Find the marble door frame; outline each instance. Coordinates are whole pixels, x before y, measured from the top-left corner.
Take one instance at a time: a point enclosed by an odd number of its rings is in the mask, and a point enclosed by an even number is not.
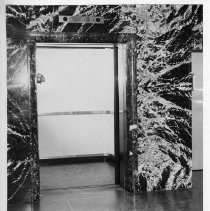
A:
[[[115,134],[115,143],[117,147],[114,152],[118,155],[116,161],[118,169],[116,167],[116,172],[118,175],[116,181],[123,188],[129,190],[130,184],[134,182],[134,172],[137,170],[138,164],[137,154],[133,153],[133,156],[128,156],[130,152],[135,152],[135,145],[137,138],[136,131],[130,129],[132,126],[137,124],[137,88],[136,65],[136,35],[134,34],[113,33],[109,34],[98,33],[92,34],[87,33],[83,34],[74,33],[52,32],[30,32],[28,35],[27,45],[28,57],[28,71],[30,80],[30,92],[29,96],[30,108],[30,143],[31,181],[32,203],[40,200],[40,183],[39,160],[38,138],[37,105],[36,71],[36,60],[35,55],[36,47],[36,43],[90,43],[88,44],[95,43],[102,44],[106,43],[113,44],[122,44],[126,45],[126,94],[125,92],[126,100],[126,108],[124,112],[124,119],[125,123],[124,132],[125,136],[123,141],[119,139],[119,133]],[[119,123],[119,115],[115,117]],[[117,126],[114,131],[119,130]],[[114,69],[118,68],[116,64]],[[115,71],[115,73],[115,79],[117,76]],[[116,94],[117,94],[116,86],[115,88]]]

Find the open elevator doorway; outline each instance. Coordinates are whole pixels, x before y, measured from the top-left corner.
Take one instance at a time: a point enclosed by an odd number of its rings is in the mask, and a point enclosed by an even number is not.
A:
[[[119,156],[119,142],[118,138],[119,134],[119,111],[118,78],[117,68],[118,64],[118,57],[116,49],[113,44],[56,44],[38,43],[36,49],[37,94],[38,126],[39,154],[40,158],[40,186],[41,192],[47,190],[102,186],[118,184],[120,179],[119,176],[119,162],[117,161]]]

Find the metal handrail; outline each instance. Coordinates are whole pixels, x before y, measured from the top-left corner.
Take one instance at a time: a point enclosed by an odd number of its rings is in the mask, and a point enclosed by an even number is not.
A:
[[[63,115],[84,115],[99,114],[114,114],[114,111],[108,110],[100,110],[96,111],[73,111],[59,112],[55,112],[43,113],[39,113],[38,116],[48,116]],[[123,113],[123,110],[119,110],[119,113]]]
[[[98,111],[74,111],[58,112],[42,113],[38,114],[38,116],[47,116],[62,115],[83,115],[98,114],[114,114],[114,111],[106,110],[100,110]]]

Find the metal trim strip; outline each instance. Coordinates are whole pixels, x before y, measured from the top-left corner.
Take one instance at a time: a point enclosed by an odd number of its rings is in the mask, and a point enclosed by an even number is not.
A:
[[[114,114],[114,111],[106,110],[102,110],[100,111],[73,111],[57,112],[43,113],[39,113],[38,116],[49,116],[64,115],[85,115],[100,114]],[[126,112],[125,110],[119,110],[119,113],[122,114]]]
[[[106,110],[102,110],[100,111],[72,111],[58,112],[42,113],[38,114],[38,116],[48,116],[63,115],[85,115],[100,114],[114,114],[114,111]]]

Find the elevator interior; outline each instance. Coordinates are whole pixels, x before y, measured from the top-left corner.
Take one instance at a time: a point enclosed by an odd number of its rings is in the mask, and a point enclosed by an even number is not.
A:
[[[117,141],[118,137],[123,135],[123,125],[118,122],[123,119],[124,112],[123,105],[125,100],[123,95],[125,87],[125,60],[123,60],[125,52],[123,45],[115,46],[111,44],[56,44],[38,43],[36,49],[37,93],[38,125],[39,155],[40,157],[40,172],[41,190],[90,186],[101,185],[110,185],[119,183],[119,167],[116,161],[119,152]]]

